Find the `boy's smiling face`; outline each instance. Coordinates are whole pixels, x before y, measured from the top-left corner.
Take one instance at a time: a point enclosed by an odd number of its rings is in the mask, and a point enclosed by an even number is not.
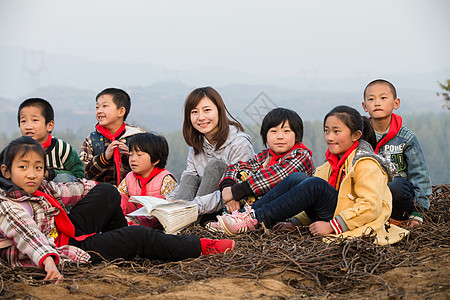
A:
[[[113,95],[106,94],[101,96],[97,99],[96,110],[96,117],[99,124],[114,133],[118,128],[122,125],[125,112],[125,108],[123,107],[117,108],[116,104],[113,101]]]
[[[49,133],[53,130],[54,126],[53,119],[47,124],[45,118],[42,114],[42,108],[35,106],[26,106],[21,109],[19,119],[19,127],[21,131],[22,136],[30,136],[41,144],[46,142]]]
[[[380,119],[390,118],[391,115],[394,109],[398,109],[400,105],[400,99],[394,99],[394,96],[389,86],[386,84],[378,83],[380,84],[374,84],[368,87],[367,87],[366,91],[362,105],[364,110],[375,120]]]

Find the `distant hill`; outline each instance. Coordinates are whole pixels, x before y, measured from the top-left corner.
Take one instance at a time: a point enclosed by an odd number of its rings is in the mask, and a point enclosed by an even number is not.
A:
[[[296,111],[305,120],[321,120],[330,109],[337,105],[344,104],[352,106],[363,112],[361,106],[361,96],[358,92],[314,92],[296,91],[291,89],[260,85],[227,85],[229,86],[216,87],[221,94],[230,112],[243,123],[247,125],[259,124],[263,115],[272,107],[277,106],[287,107]],[[41,97],[50,101],[55,109],[55,115],[56,130],[72,129],[76,133],[85,136],[95,124],[95,97],[99,91],[81,89],[65,86],[47,86],[25,94],[21,98],[13,99],[0,98],[0,132],[9,132],[17,126],[17,108],[21,101],[29,97]],[[131,112],[128,118],[128,123],[133,124],[162,133],[168,133],[181,129],[183,118],[183,105],[187,95],[193,87],[177,82],[165,82],[144,86],[123,87],[132,96],[132,105]],[[433,91],[419,90],[402,90],[401,95],[401,106],[398,112],[404,114],[430,112],[441,112],[443,102]],[[255,112],[259,112],[259,116],[255,116]],[[263,107],[266,101],[267,107]]]
[[[299,70],[299,76],[286,78],[260,74],[248,74],[225,68],[197,68],[189,70],[174,70],[149,63],[133,64],[117,62],[106,63],[88,61],[77,57],[50,53],[15,47],[0,47],[0,133],[17,130],[16,109],[21,101],[29,97],[42,97],[48,99],[56,110],[56,130],[64,130],[70,128],[78,136],[85,136],[93,127],[95,123],[94,111],[96,94],[105,88],[113,86],[122,88],[129,92],[132,98],[132,107],[128,122],[152,130],[164,133],[180,130],[183,119],[183,103],[188,93],[196,87],[210,85],[216,88],[223,97],[231,113],[246,125],[259,124],[263,115],[273,106],[282,106],[296,110],[304,120],[320,120],[335,105],[346,104],[361,109],[362,90],[367,82],[375,77],[368,72],[354,77],[328,78],[318,70]],[[397,86],[399,95],[402,101],[399,113],[404,114],[442,111],[442,100],[434,93],[440,90],[436,82],[450,78],[450,69],[440,71],[420,74],[387,74],[383,77],[392,80]]]

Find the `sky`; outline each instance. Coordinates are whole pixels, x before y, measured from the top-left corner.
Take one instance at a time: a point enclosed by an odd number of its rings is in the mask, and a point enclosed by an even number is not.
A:
[[[91,61],[106,62],[150,63],[178,70],[186,70],[203,67],[221,67],[248,73],[286,77],[318,72],[324,76],[351,76],[363,73],[370,74],[429,72],[450,68],[450,41],[449,37],[450,21],[450,0],[397,0],[365,1],[361,0],[261,1],[257,0],[241,1],[208,1],[96,0],[38,0],[0,0],[0,46],[21,47],[53,53],[73,55]]]

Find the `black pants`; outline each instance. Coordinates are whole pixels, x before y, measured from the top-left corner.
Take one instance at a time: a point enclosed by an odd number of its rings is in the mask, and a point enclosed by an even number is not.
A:
[[[388,186],[392,194],[392,210],[391,217],[396,220],[408,220],[409,217],[414,207],[414,198],[415,194],[413,186],[409,181],[400,177],[395,177],[392,182],[388,182]]]
[[[166,234],[158,230],[141,226],[128,226],[127,222],[122,212],[120,205],[120,196],[116,188],[109,184],[103,183],[99,183],[75,206],[71,209],[69,217],[75,227],[75,236],[97,233],[81,242],[74,239],[70,239],[70,245],[76,246],[86,251],[94,251],[89,253],[93,262],[97,262],[102,259],[93,252],[97,253],[107,260],[112,260],[118,258],[122,258],[126,260],[130,260],[137,256],[150,259],[171,260],[178,260],[198,257],[201,253],[201,246],[200,239],[196,236],[179,236]]]

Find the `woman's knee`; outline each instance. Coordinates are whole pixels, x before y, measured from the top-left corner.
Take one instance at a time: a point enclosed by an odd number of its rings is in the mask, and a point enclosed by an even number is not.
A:
[[[207,164],[205,168],[204,167],[204,172],[203,177],[208,176],[215,176],[213,177],[219,176],[221,177],[228,166],[226,163],[220,160],[216,159],[211,159]]]

